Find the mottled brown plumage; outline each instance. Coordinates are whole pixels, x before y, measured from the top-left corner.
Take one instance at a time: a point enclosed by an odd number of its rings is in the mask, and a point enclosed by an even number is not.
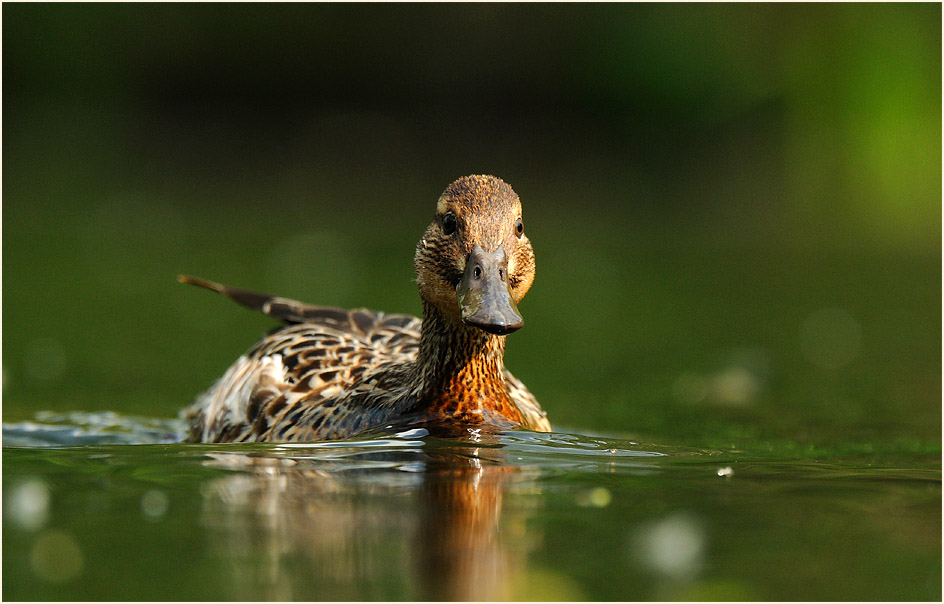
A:
[[[519,199],[510,186],[494,176],[467,176],[451,184],[439,199],[435,216],[415,249],[414,264],[424,319],[372,311],[317,307],[182,276],[179,280],[211,289],[288,324],[262,339],[231,366],[221,379],[184,412],[190,425],[189,442],[312,441],[346,438],[369,429],[424,427],[449,433],[478,428],[551,430],[545,414],[531,393],[503,367],[505,336],[523,323],[516,306],[531,286],[534,276],[534,255],[529,239],[524,235]]]

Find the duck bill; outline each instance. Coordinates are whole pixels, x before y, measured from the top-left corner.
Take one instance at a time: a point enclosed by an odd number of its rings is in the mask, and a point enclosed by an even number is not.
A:
[[[464,274],[456,289],[462,318],[466,324],[496,335],[505,335],[523,327],[523,319],[518,311],[508,283],[507,258],[503,246],[499,246],[495,252],[488,254],[477,244],[468,257]]]

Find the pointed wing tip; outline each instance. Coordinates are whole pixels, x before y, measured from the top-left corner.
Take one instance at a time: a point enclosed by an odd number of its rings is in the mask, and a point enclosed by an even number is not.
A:
[[[311,306],[291,299],[277,297],[223,285],[215,282],[179,273],[177,279],[178,283],[193,285],[222,294],[241,305],[287,323],[300,323],[310,321],[319,322],[336,327],[344,325],[347,330],[358,329],[364,332],[367,328],[356,322],[359,318],[362,324],[372,326],[378,318],[372,315],[368,317],[356,317],[346,310],[330,307]]]
[[[226,288],[220,284],[210,281],[184,274],[178,274],[177,279],[178,283],[193,285],[214,291],[220,293],[225,293]]]

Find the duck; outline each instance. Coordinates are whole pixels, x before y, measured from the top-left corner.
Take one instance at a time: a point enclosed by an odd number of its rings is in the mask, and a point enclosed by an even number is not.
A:
[[[259,340],[181,414],[189,426],[185,442],[308,442],[346,439],[374,431],[425,428],[428,433],[450,435],[509,430],[552,431],[547,415],[528,388],[504,367],[506,337],[524,326],[518,305],[529,290],[535,277],[535,255],[524,229],[520,199],[509,184],[492,175],[469,175],[452,182],[437,200],[435,215],[415,247],[413,266],[422,307],[422,318],[359,308],[354,310],[312,305],[232,287],[182,274],[177,281],[215,291],[246,307],[277,319],[283,324]]]

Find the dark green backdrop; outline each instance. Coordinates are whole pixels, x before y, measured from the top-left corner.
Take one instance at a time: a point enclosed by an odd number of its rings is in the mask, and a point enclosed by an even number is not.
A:
[[[521,306],[527,326],[509,340],[508,366],[531,386],[558,426],[699,445],[756,437],[797,445],[940,447],[941,321],[941,8],[939,4],[592,5],[582,4],[341,5],[299,4],[3,4],[3,415],[6,422],[41,410],[96,409],[170,417],[272,324],[211,295],[174,284],[178,271],[325,304],[419,312],[410,256],[444,186],[465,173],[491,172],[509,181],[521,195],[538,265],[535,287]]]

